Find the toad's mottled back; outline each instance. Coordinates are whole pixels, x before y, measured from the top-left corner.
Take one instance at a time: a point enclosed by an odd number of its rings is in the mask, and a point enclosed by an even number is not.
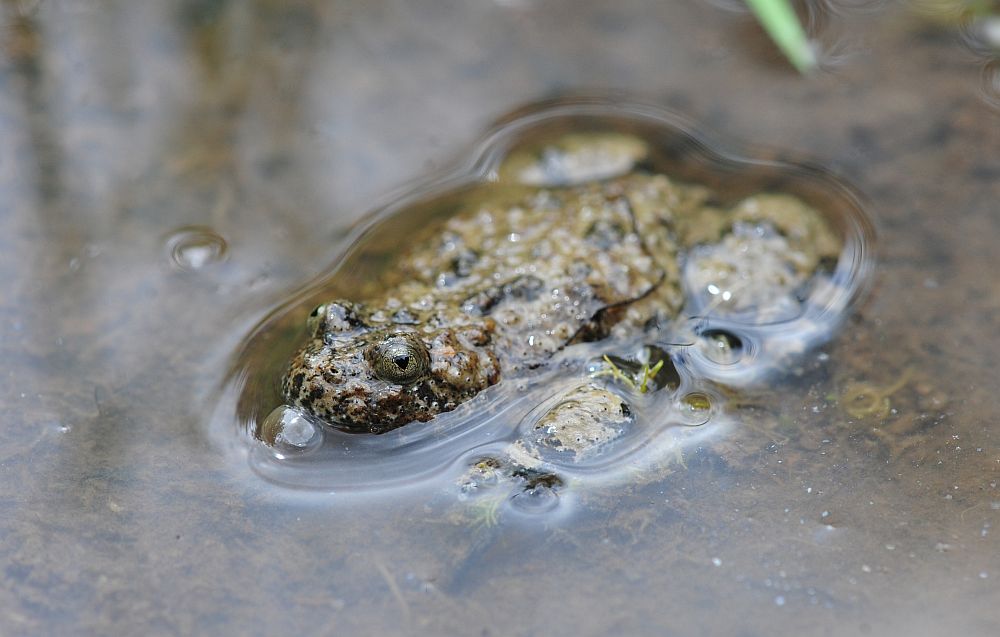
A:
[[[543,148],[516,152],[499,168],[500,183],[483,185],[445,222],[417,234],[387,268],[377,293],[360,299],[330,301],[311,315],[309,340],[294,357],[282,382],[285,399],[293,406],[342,430],[379,433],[450,411],[501,380],[515,378],[546,365],[556,352],[573,344],[610,338],[632,342],[646,331],[670,326],[686,299],[693,313],[726,315],[744,320],[780,321],[799,312],[803,289],[824,259],[836,258],[840,245],[821,215],[792,195],[758,194],[725,209],[712,204],[711,191],[701,186],[675,183],[665,176],[637,169],[649,152],[638,138],[611,133],[570,134]],[[551,445],[568,452],[584,440],[597,447],[613,431],[621,431],[629,408],[586,378],[580,379],[583,384],[543,428],[557,435]],[[611,429],[595,435],[596,414]]]
[[[672,318],[682,303],[675,247],[669,236],[675,208],[690,194],[661,175],[638,174],[562,188],[497,187],[498,197],[466,208],[435,230],[433,236],[401,255],[392,267],[403,283],[373,299],[329,302],[313,311],[310,340],[293,359],[282,384],[289,403],[345,430],[380,432],[449,411],[491,385],[545,364],[553,354],[570,343],[599,340],[620,329],[640,329],[658,316]]]

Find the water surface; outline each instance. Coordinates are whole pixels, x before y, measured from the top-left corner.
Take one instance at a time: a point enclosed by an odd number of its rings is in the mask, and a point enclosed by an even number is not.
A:
[[[349,633],[628,634],[996,634],[1000,629],[996,583],[1000,575],[1000,456],[995,425],[1000,406],[995,387],[1000,290],[995,281],[1000,166],[994,54],[969,45],[957,23],[898,6],[816,3],[809,29],[826,53],[823,71],[806,79],[791,72],[745,13],[716,2],[333,2],[51,2],[0,4],[0,406],[1,622],[3,634]],[[748,400],[720,442],[692,448],[657,479],[576,491],[570,514],[470,523],[449,494],[402,487],[373,504],[364,494],[290,491],[254,474],[240,439],[213,437],[207,408],[245,336],[296,287],[322,274],[341,252],[351,224],[462,157],[484,130],[511,109],[568,91],[618,91],[685,113],[711,139],[811,158],[856,186],[880,220],[879,265],[871,294],[833,340],[775,379],[769,400]]]

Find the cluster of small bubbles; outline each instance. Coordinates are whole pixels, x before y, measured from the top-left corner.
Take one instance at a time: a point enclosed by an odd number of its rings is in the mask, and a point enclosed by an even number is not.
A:
[[[688,426],[698,426],[703,425],[710,420],[712,404],[710,396],[702,392],[690,392],[681,397],[678,403],[678,410],[684,421],[684,424]]]
[[[296,409],[283,405],[274,409],[260,424],[259,437],[270,449],[277,458],[282,459],[294,455],[300,455],[317,449],[323,443],[323,428],[311,418]]]
[[[68,265],[70,271],[75,272],[79,271],[84,265],[86,260],[91,260],[99,256],[104,251],[99,245],[91,244],[87,244],[84,249],[83,256],[74,256],[69,260]]]
[[[180,270],[189,271],[196,271],[214,263],[224,261],[227,257],[228,246],[224,238],[210,228],[202,226],[186,226],[176,230],[167,237],[166,245],[171,263]]]

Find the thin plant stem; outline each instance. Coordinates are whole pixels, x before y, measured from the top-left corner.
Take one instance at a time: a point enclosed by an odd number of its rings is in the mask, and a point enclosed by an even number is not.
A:
[[[795,68],[801,73],[807,73],[816,67],[817,62],[814,50],[791,5],[789,0],[745,0],[765,30]]]

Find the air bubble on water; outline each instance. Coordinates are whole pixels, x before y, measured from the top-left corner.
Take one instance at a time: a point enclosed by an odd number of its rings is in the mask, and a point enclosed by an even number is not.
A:
[[[710,418],[712,405],[711,399],[707,394],[700,392],[690,392],[679,399],[677,407],[685,425],[690,426],[699,426],[708,422]]]
[[[977,54],[988,58],[993,57],[1000,51],[1000,16],[987,15],[967,19],[962,26],[962,38],[967,47]]]
[[[178,269],[186,271],[196,271],[215,263],[223,261],[227,258],[228,245],[224,238],[210,228],[202,226],[186,226],[178,229],[171,233],[165,242],[171,263]]]
[[[730,332],[722,330],[707,330],[701,334],[701,349],[706,358],[719,365],[732,365],[738,363],[743,357],[744,346],[740,338]]]
[[[259,431],[259,438],[271,449],[275,456],[281,459],[293,455],[300,455],[315,450],[322,444],[323,438],[322,426],[300,411],[291,407],[283,405],[276,408],[262,421]]]

